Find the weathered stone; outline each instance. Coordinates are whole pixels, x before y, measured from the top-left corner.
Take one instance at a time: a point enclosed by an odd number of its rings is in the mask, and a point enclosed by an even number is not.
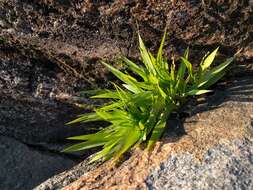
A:
[[[76,113],[80,113],[81,109],[74,105],[73,102],[78,103],[84,103],[86,100],[76,96],[71,96],[71,92],[73,95],[73,88],[79,84],[72,85],[68,84],[75,81],[66,82],[68,81],[68,76],[62,74],[60,70],[53,66],[47,65],[51,63],[35,62],[16,53],[11,52],[7,55],[1,52],[0,63],[0,84],[1,88],[0,95],[0,133],[3,135],[9,136],[28,144],[46,145],[46,143],[50,144],[62,144],[63,140],[68,136],[79,134],[83,131],[83,127],[75,127],[71,129],[70,127],[65,125],[66,122],[76,117]],[[47,148],[53,148],[53,145],[48,145]],[[60,150],[63,146],[59,146],[56,150]],[[16,58],[12,61],[12,54]]]
[[[30,147],[12,138],[0,136],[0,166],[1,170],[0,175],[0,190],[12,190],[31,189],[40,183],[53,175],[63,171],[71,167],[77,163],[73,160],[65,156],[57,154],[57,153],[42,151],[32,147]]]
[[[39,190],[56,189],[60,189],[77,180],[83,175],[94,169],[94,168],[98,167],[98,165],[97,163],[93,163],[93,164],[87,162],[89,161],[85,160],[83,161],[74,167],[69,170],[65,171],[50,178],[45,181],[38,186],[33,189],[35,190]]]
[[[253,187],[253,142],[246,139],[242,139],[228,144],[219,144],[208,150],[201,162],[198,161],[190,154],[185,153],[180,155],[170,157],[160,165],[159,169],[153,170],[146,180],[147,188],[154,190],[183,189],[187,190],[192,189],[252,189]]]
[[[145,1],[140,1],[136,0],[132,1],[122,0],[104,1],[92,1],[88,0],[78,1],[73,0],[61,1],[37,1],[3,0],[0,2],[1,28],[0,34],[3,39],[3,43],[16,47],[24,52],[28,55],[35,57],[41,56],[47,58],[72,74],[80,77],[84,75],[83,79],[87,82],[91,80],[99,80],[103,74],[99,64],[95,64],[98,58],[111,58],[116,55],[121,54],[136,57],[137,48],[136,37],[137,26],[139,26],[140,31],[148,45],[153,49],[157,47],[160,42],[160,38],[165,27],[167,26],[171,45],[176,48],[176,52],[180,52],[188,46],[190,46],[196,59],[200,58],[199,54],[204,54],[204,50],[220,46],[221,52],[227,56],[234,54],[237,50],[242,49],[243,59],[247,58],[252,58],[251,51],[253,47],[252,38],[252,24],[253,1],[241,1],[237,0],[229,1],[203,1],[199,0],[185,1],[174,1],[160,0],[159,2],[151,0]]]
[[[106,163],[100,167],[87,173],[75,182],[65,187],[64,189],[150,189],[245,189],[253,187],[252,179],[253,173],[252,166],[253,144],[253,130],[252,126],[253,116],[253,80],[251,76],[247,78],[239,78],[228,86],[230,88],[217,90],[215,94],[209,97],[207,101],[199,100],[198,104],[191,108],[189,117],[182,123],[185,134],[172,129],[166,133],[163,139],[151,152],[139,150],[134,152],[132,156],[120,166],[116,167],[110,163]],[[178,120],[178,127],[180,123]]]
[[[83,89],[102,87],[107,87],[109,79],[114,79],[99,62],[100,58],[107,59],[114,59],[121,54],[134,58],[138,57],[137,50],[136,35],[138,27],[148,47],[154,50],[158,47],[163,30],[167,24],[170,40],[170,45],[175,48],[176,55],[184,50],[189,45],[191,49],[190,59],[196,64],[205,52],[219,45],[222,56],[232,56],[237,50],[242,49],[241,55],[236,62],[237,66],[228,75],[234,79],[243,75],[252,76],[252,52],[253,2],[236,0],[230,1],[203,1],[198,0],[186,1],[149,0],[145,1],[111,0],[92,1],[88,0],[0,0],[0,134],[7,138],[11,137],[18,141],[7,141],[14,144],[21,142],[33,147],[34,151],[27,151],[23,147],[20,154],[29,153],[36,160],[37,151],[46,152],[58,152],[67,145],[65,138],[69,136],[86,133],[88,125],[69,128],[63,124],[72,119],[78,114],[83,112],[77,104],[87,103],[86,99],[80,98],[77,92]],[[239,90],[222,92],[220,96],[214,96],[207,104],[197,106],[202,117],[208,117],[204,113],[210,114],[210,121],[216,120],[226,122],[221,113],[235,113],[235,117],[241,117],[240,112],[250,110],[248,103],[252,101],[251,86],[244,83],[244,87],[239,87],[235,89],[243,89],[243,93]],[[42,189],[60,188],[77,179],[90,168],[84,162],[74,169],[50,179],[38,188]],[[147,187],[144,182],[150,173],[146,173],[148,164],[144,160],[142,165],[135,167],[143,157],[137,154],[130,159],[136,161],[131,165],[128,160],[118,171],[126,164],[136,169],[142,177],[141,184]],[[66,169],[71,165],[65,165],[54,167],[44,174],[44,169],[38,166],[36,175],[38,180],[33,185],[48,177]],[[212,148],[214,138],[222,138],[215,136],[217,132],[209,131],[212,136],[210,144],[206,142],[209,136],[204,136],[201,141],[194,140],[204,146],[195,149],[204,151],[200,155],[204,155],[208,148]],[[203,112],[212,108],[217,104],[221,104],[220,115],[216,118],[211,110]],[[166,162],[168,150],[159,154],[162,158],[152,155],[157,159],[157,163]],[[108,176],[119,175],[115,183],[117,185],[122,176],[113,170]],[[79,161],[80,156],[72,155],[69,159],[76,163]],[[102,187],[103,178],[92,186]],[[8,184],[11,189],[15,189],[16,181]],[[26,176],[20,179],[19,184],[25,184]],[[243,134],[230,130],[237,137]],[[193,134],[189,132],[183,139],[195,134],[193,129]],[[85,158],[91,152],[85,152],[81,158]],[[47,157],[41,157],[42,163],[46,162]],[[178,140],[178,148],[181,142],[178,137],[173,140]],[[240,123],[240,128],[244,129],[244,123]],[[230,97],[228,104],[223,103],[229,99],[224,97]],[[18,161],[23,161],[21,157],[17,157]],[[135,187],[134,183],[126,187]],[[240,63],[244,65],[244,68],[239,67]],[[10,169],[11,165],[4,165]],[[239,96],[232,94],[237,92]],[[244,92],[247,87],[248,93]],[[126,171],[126,178],[129,178]],[[110,179],[107,185],[110,186]],[[109,177],[113,181],[114,177]]]

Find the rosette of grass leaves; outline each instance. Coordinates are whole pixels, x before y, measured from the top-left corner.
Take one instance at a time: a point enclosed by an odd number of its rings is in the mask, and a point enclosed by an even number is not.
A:
[[[83,123],[97,121],[108,121],[110,125],[93,134],[82,135],[67,138],[73,140],[82,141],[65,149],[64,152],[79,151],[96,147],[101,147],[100,151],[91,156],[91,162],[99,160],[104,161],[114,158],[116,161],[128,150],[137,146],[141,143],[146,143],[148,148],[151,148],[156,141],[160,138],[163,132],[170,113],[180,107],[186,101],[187,97],[199,95],[209,92],[208,88],[224,76],[227,67],[233,61],[233,57],[228,59],[223,63],[213,68],[210,67],[217,53],[218,48],[203,58],[198,68],[194,71],[189,59],[189,49],[186,50],[184,54],[180,59],[179,65],[175,64],[174,59],[169,63],[163,54],[163,48],[166,36],[165,31],[158,51],[155,57],[146,47],[139,34],[139,46],[142,64],[137,64],[125,57],[121,58],[128,68],[122,72],[104,61],[101,63],[118,78],[122,81],[121,85],[114,84],[114,90],[104,89],[106,90],[92,91],[96,94],[90,98],[110,99],[110,102],[98,107],[91,113],[87,113],[68,123],[68,125],[75,123]],[[128,70],[135,74],[135,77],[129,74]]]

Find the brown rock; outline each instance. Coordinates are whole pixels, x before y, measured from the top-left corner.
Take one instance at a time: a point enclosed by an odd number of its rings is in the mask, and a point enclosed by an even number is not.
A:
[[[236,140],[242,140],[246,139],[251,142],[253,142],[253,132],[252,128],[253,110],[253,101],[252,86],[253,82],[252,78],[242,78],[225,91],[219,91],[204,104],[196,106],[192,111],[192,116],[186,119],[184,123],[184,129],[187,134],[180,137],[174,133],[168,133],[161,142],[157,143],[153,151],[150,152],[146,150],[138,150],[133,153],[132,157],[119,166],[115,166],[113,163],[109,162],[94,170],[87,173],[79,179],[64,188],[72,190],[81,189],[147,189],[146,179],[150,174],[171,156],[178,157],[182,154],[190,154],[197,162],[202,163],[205,155],[209,150],[218,145],[227,145]],[[212,167],[211,163],[203,163],[207,167]],[[240,183],[240,181],[236,181],[235,183]],[[207,172],[207,176],[211,174]],[[249,175],[253,176],[253,172]],[[180,187],[172,187],[177,189]],[[225,166],[220,165],[221,168]]]

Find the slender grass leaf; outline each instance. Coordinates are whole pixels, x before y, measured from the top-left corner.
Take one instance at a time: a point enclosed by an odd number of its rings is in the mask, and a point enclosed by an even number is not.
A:
[[[83,135],[71,137],[70,137],[66,139],[73,140],[83,140],[83,141],[85,140],[100,141],[98,140],[102,141],[107,138],[106,137],[109,133],[110,135],[111,130],[107,130],[109,129],[107,126],[107,128],[96,133],[92,134]]]
[[[208,55],[200,66],[202,71],[204,71],[208,68],[209,68],[213,61],[218,51],[219,47],[217,48],[213,51],[213,52]]]
[[[184,53],[183,57],[188,60],[189,58],[189,48],[188,46]]]
[[[183,57],[181,57],[181,61],[184,63],[188,70],[190,77],[193,78],[193,74],[192,65],[188,60]]]
[[[85,142],[79,143],[71,146],[63,150],[63,152],[72,152],[84,150],[100,146],[102,146],[106,143],[101,141],[98,142],[94,141],[96,142],[92,141],[87,141]]]
[[[106,98],[111,99],[119,99],[120,98],[117,92],[112,91],[108,91],[108,92],[100,94],[98,94],[90,97],[93,98],[103,98],[108,99]]]
[[[105,66],[119,79],[124,82],[128,84],[131,84],[131,81],[135,81],[137,80],[129,75],[127,75],[117,69],[110,65],[102,61],[100,62]]]
[[[105,105],[102,107],[97,110],[107,111],[110,111],[116,108],[122,108],[124,105],[124,103],[117,101],[119,102],[114,102],[110,104],[106,105]]]
[[[87,94],[88,95],[93,95],[105,93],[109,92],[110,90],[105,89],[107,90],[102,89],[98,89],[96,90],[90,90],[80,91],[80,94],[83,95]]]
[[[204,94],[210,92],[212,92],[212,90],[204,90],[194,89],[196,90],[192,90],[188,92],[186,92],[186,94],[192,96]]]
[[[141,38],[139,34],[138,33],[139,41],[139,46],[141,55],[143,62],[144,63],[146,67],[149,72],[150,73],[154,75],[155,75],[155,70],[154,65],[153,65],[148,52],[144,44],[144,43]]]
[[[163,52],[163,49],[165,41],[167,34],[166,30],[165,30],[161,41],[160,46],[158,51],[156,60],[159,65],[160,68],[165,68],[163,60],[163,54],[162,56]]]
[[[116,153],[114,152],[117,152],[117,150],[113,150],[113,146],[114,148],[117,144],[119,140],[115,140],[117,141],[109,141],[109,143],[105,144],[106,145],[102,148],[104,149],[100,151],[93,155],[92,156],[90,161],[88,162],[91,163],[100,159],[102,159],[108,155],[112,155]]]
[[[224,69],[230,64],[231,64],[234,59],[233,57],[228,59],[225,62],[217,66],[209,71],[205,72],[206,73],[203,73],[199,81],[198,80],[198,84],[197,86],[202,88],[204,85],[209,87],[209,86],[213,84],[223,76],[223,74],[219,74],[221,71],[222,73]],[[209,83],[209,85],[205,85],[208,83]],[[212,80],[213,82],[210,81]],[[215,77],[216,76],[218,77]]]
[[[167,94],[163,91],[162,87],[161,89],[159,85],[157,85],[157,87],[159,91],[159,92],[164,99],[167,99]]]
[[[140,92],[140,88],[137,87],[137,85],[126,84],[122,84],[122,86],[123,86],[128,90],[134,93],[135,93],[135,94]]]
[[[123,140],[120,142],[121,144],[120,150],[116,153],[115,158],[115,160],[118,160],[122,154],[123,154],[130,148],[139,140],[141,133],[138,127],[134,127],[136,128],[131,129],[126,132],[128,134],[126,135],[125,135]]]
[[[152,147],[156,141],[160,138],[166,126],[166,122],[167,120],[168,114],[163,113],[163,115],[161,117],[159,121],[154,128],[151,135],[150,140],[149,138],[147,147],[148,149],[152,148]]]
[[[123,57],[123,61],[129,66],[129,70],[130,69],[135,73],[142,77],[144,81],[147,81],[147,75],[144,68],[137,65],[125,57]]]
[[[84,114],[80,115],[80,117],[74,120],[67,123],[65,124],[68,125],[81,122],[83,123],[85,122],[89,122],[102,120],[101,116],[100,118],[96,113],[86,113],[88,114]]]
[[[224,70],[223,71],[219,71],[221,72],[214,74],[216,75],[211,75],[213,76],[209,78],[209,80],[202,85],[201,88],[208,88],[212,85],[216,83],[216,82],[222,78],[223,78],[226,73]]]

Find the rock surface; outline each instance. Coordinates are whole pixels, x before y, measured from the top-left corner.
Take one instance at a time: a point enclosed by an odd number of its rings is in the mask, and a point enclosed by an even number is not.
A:
[[[94,64],[98,58],[111,58],[117,54],[121,54],[136,57],[137,48],[136,39],[136,33],[138,26],[143,37],[152,49],[157,47],[164,29],[167,25],[171,45],[176,48],[176,52],[180,52],[188,46],[197,54],[196,58],[200,58],[199,54],[204,54],[203,50],[209,49],[215,46],[220,46],[223,53],[227,55],[232,55],[238,50],[242,48],[242,53],[247,57],[252,58],[252,52],[253,44],[252,39],[253,13],[253,0],[247,1],[233,0],[232,2],[215,0],[206,2],[199,0],[183,1],[151,0],[143,1],[135,0],[131,1],[125,0],[103,0],[99,1],[83,0],[58,0],[54,1],[48,0],[25,1],[19,0],[2,0],[0,3],[0,34],[2,39],[2,43],[8,43],[24,51],[31,56],[36,57],[40,56],[48,59],[56,63],[65,70],[78,77],[84,75],[83,80],[94,83],[99,82],[104,73],[101,70],[101,66]],[[95,72],[90,72],[94,69]]]
[[[140,150],[135,151],[132,156],[121,165],[116,167],[110,163],[106,163],[100,167],[87,173],[79,179],[63,189],[158,189],[250,189],[253,187],[252,179],[253,175],[252,165],[253,151],[253,78],[250,77],[246,78],[239,78],[230,84],[228,89],[222,90],[217,90],[215,94],[209,97],[207,101],[199,100],[198,104],[192,109],[190,117],[186,118],[184,122],[174,122],[171,130],[166,133],[163,139],[151,152]],[[183,124],[184,134],[177,129]]]
[[[192,189],[253,189],[253,146],[253,142],[245,139],[236,141],[228,144],[219,144],[207,151],[201,162],[196,161],[194,157],[190,154],[184,154],[170,157],[160,165],[160,167],[151,173],[146,180],[147,188],[151,190],[156,190],[183,189],[187,190]]]
[[[71,168],[77,162],[68,158],[53,152],[40,151],[37,149],[23,144],[19,141],[4,136],[0,136],[0,166],[1,170],[0,177],[0,189],[3,190],[20,189],[28,190],[32,188],[53,175],[61,172],[68,168]]]
[[[1,141],[0,152],[1,150],[0,165],[2,171],[0,175],[0,189],[6,190],[13,189],[31,189],[43,181],[52,176],[72,167],[80,162],[88,153],[80,155],[63,155],[60,151],[67,146],[66,137],[82,134],[86,131],[83,126],[69,127],[64,124],[74,118],[83,110],[73,103],[86,103],[85,99],[82,99],[74,94],[75,88],[82,89],[82,85],[77,82],[75,78],[68,75],[51,62],[47,62],[40,59],[38,60],[24,56],[17,50],[11,48],[4,45],[0,47],[0,137]]]
[[[80,157],[73,155],[68,157],[58,152],[67,145],[65,138],[72,135],[80,134],[84,131],[82,127],[71,128],[63,124],[73,118],[75,114],[81,109],[69,103],[69,97],[64,101],[53,95],[52,91],[61,89],[60,85],[55,85],[57,79],[55,79],[56,71],[46,65],[39,63],[32,63],[31,60],[23,57],[19,59],[20,55],[13,53],[8,54],[3,51],[0,51],[0,130],[0,166],[1,170],[0,179],[0,189],[6,190],[13,189],[31,189],[43,181],[52,176],[74,166],[80,161]]]
[[[230,74],[231,80],[243,75],[252,76],[253,42],[252,37],[253,17],[253,1],[208,1],[193,0],[189,1],[146,0],[148,1],[108,0],[95,1],[85,0],[0,0],[0,135],[4,145],[0,149],[4,155],[0,159],[10,160],[10,162],[3,162],[3,171],[0,176],[0,189],[21,189],[18,187],[33,187],[47,178],[76,165],[91,152],[86,152],[79,155],[64,155],[58,152],[67,145],[66,137],[85,133],[88,126],[76,126],[71,128],[64,125],[65,122],[70,120],[83,111],[79,104],[88,103],[86,99],[80,98],[77,92],[83,89],[102,87],[107,86],[110,79],[114,79],[98,62],[99,58],[110,59],[115,59],[118,55],[123,54],[135,59],[138,57],[137,51],[136,34],[138,27],[147,45],[152,50],[157,49],[163,30],[167,25],[170,38],[170,45],[175,48],[176,55],[189,46],[192,50],[190,56],[194,63],[208,50],[220,45],[221,56],[232,56],[237,50],[242,49],[236,66]],[[220,113],[238,112],[247,111],[249,102],[252,102],[251,87],[244,83],[244,87],[238,87],[236,91],[227,91],[210,100],[208,106],[197,106],[201,112],[211,108],[209,104],[222,103],[228,100],[224,97],[237,98],[231,102],[240,102],[235,105],[223,103]],[[71,170],[50,179],[37,188],[42,189],[62,188],[75,180],[95,166],[88,166],[85,161]],[[149,187],[156,187],[151,178],[152,173],[142,174],[137,166],[137,170],[142,175],[140,184],[144,184],[145,189],[149,180]],[[24,168],[19,163],[26,167],[28,162],[35,163],[38,159],[42,164],[32,168]],[[159,159],[155,155],[158,165],[167,158],[168,150],[166,150]],[[127,168],[135,167],[134,163],[143,158],[137,151],[132,159],[136,161]],[[20,177],[18,182],[11,179],[9,175],[19,176],[22,171],[24,176]],[[32,171],[36,176],[36,180],[26,182]],[[17,150],[20,155],[29,154],[30,160],[26,160],[21,156],[15,156]],[[111,180],[117,174],[114,169],[109,175]],[[201,155],[205,155],[206,147],[200,147]],[[103,179],[92,185],[101,187]],[[148,164],[145,160],[142,167],[146,168]],[[239,93],[238,97],[228,93]],[[239,142],[252,142],[248,139]],[[45,170],[42,165],[51,169]],[[128,160],[121,168],[130,162]],[[210,111],[211,116],[216,113]],[[11,171],[15,165],[19,166]],[[245,93],[245,88],[250,90]],[[240,96],[245,96],[242,101]],[[245,127],[243,122],[241,128]],[[209,134],[214,134],[211,130]],[[143,169],[145,173],[148,169]],[[55,155],[53,159],[51,155]],[[57,161],[65,163],[61,164]]]

